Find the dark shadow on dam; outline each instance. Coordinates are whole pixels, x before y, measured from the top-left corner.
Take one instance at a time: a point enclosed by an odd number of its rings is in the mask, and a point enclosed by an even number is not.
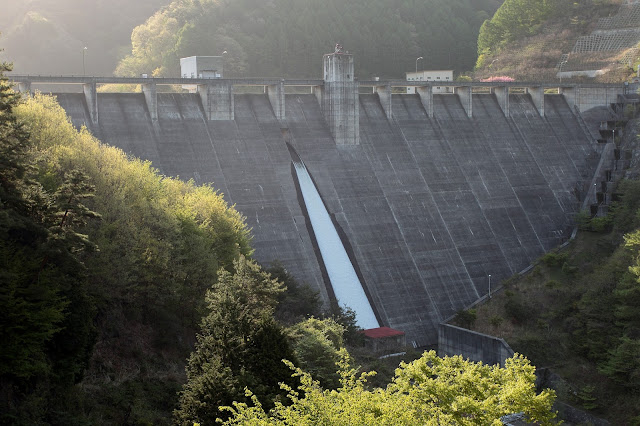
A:
[[[153,163],[162,173],[202,183],[211,182],[246,218],[254,233],[255,258],[263,263],[279,259],[293,275],[317,288],[326,302],[329,298],[305,213],[300,205],[291,167],[291,157],[280,128],[289,128],[291,144],[305,163],[329,212],[347,240],[381,324],[406,332],[407,340],[421,346],[436,342],[438,323],[488,293],[488,275],[499,281],[525,268],[531,261],[568,238],[573,214],[578,210],[577,190],[592,177],[599,156],[562,95],[545,95],[545,115],[541,117],[529,94],[511,94],[509,117],[505,116],[494,94],[472,96],[473,118],[469,118],[457,95],[433,95],[433,117],[429,117],[418,95],[392,96],[392,119],[388,119],[377,95],[359,95],[360,145],[337,147],[315,95],[289,95],[285,96],[286,123],[278,121],[267,95],[234,95],[235,120],[207,121],[197,94],[157,93],[158,120],[152,120],[142,94],[100,94],[97,103],[100,124],[92,124],[83,94],[57,95],[76,127],[85,124],[100,140]]]

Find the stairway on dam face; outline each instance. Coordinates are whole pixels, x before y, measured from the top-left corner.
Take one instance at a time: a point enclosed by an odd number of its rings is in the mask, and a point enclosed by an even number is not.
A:
[[[279,259],[293,275],[318,289],[325,301],[329,298],[324,271],[295,182],[291,158],[281,129],[287,127],[286,137],[304,161],[347,246],[382,324],[405,332],[409,341],[421,346],[436,342],[437,324],[488,292],[488,274],[497,282],[524,268],[535,258],[564,240],[569,234],[570,218],[579,206],[572,190],[593,173],[592,147],[564,98],[546,96],[547,116],[541,118],[528,95],[510,95],[511,117],[506,119],[494,95],[473,95],[473,118],[468,117],[457,95],[434,95],[434,117],[428,117],[418,95],[393,96],[393,120],[388,120],[377,95],[360,95],[360,145],[336,147],[315,95],[286,95],[287,123],[277,121],[267,95],[235,95],[235,120],[206,121],[198,95],[162,93],[158,95],[158,120],[152,122],[142,94],[102,94],[98,99],[99,125],[92,125],[83,95],[61,95],[57,97],[77,127],[84,123],[101,140],[149,161],[164,174],[211,183],[247,218],[248,225],[253,228],[255,256],[261,263]]]

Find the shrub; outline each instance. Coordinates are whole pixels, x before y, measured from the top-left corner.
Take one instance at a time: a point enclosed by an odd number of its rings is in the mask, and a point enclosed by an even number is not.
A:
[[[549,252],[541,257],[541,261],[547,266],[552,268],[559,267],[565,263],[567,258],[567,253]]]
[[[475,309],[468,310],[462,310],[457,313],[454,320],[456,324],[460,326],[465,328],[469,328],[474,325],[477,318],[477,313]]]
[[[503,323],[504,319],[499,315],[494,315],[489,319],[489,323],[494,327],[498,327]]]
[[[578,267],[570,265],[568,262],[564,262],[562,266],[562,272],[566,275],[575,275],[578,271]]]
[[[511,297],[507,299],[504,306],[507,315],[511,320],[511,321],[517,324],[523,324],[527,322],[532,316],[532,308],[522,301],[520,297]]]

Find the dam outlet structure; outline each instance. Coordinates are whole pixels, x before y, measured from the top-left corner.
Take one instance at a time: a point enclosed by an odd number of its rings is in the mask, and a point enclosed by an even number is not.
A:
[[[340,238],[362,284],[378,325],[404,331],[408,342],[417,347],[436,344],[439,323],[487,295],[489,274],[494,285],[529,266],[534,259],[569,239],[576,214],[587,197],[596,197],[592,184],[605,145],[589,134],[581,113],[595,107],[608,107],[618,96],[638,88],[621,84],[595,85],[513,82],[509,83],[392,81],[356,81],[352,54],[336,53],[323,56],[322,79],[214,79],[8,76],[22,91],[45,90],[48,83],[77,87],[76,93],[54,93],[76,127],[84,126],[100,140],[150,162],[164,174],[211,184],[243,215],[252,230],[256,261],[266,264],[278,259],[297,279],[315,288],[327,305],[334,296],[318,237],[307,207],[301,206],[297,172],[309,171],[314,186]],[[107,83],[140,84],[142,93],[102,93],[96,88]],[[162,92],[157,86],[196,85],[197,93]],[[294,167],[287,143],[305,160]],[[450,87],[449,93],[434,93],[433,85]],[[235,93],[255,85],[257,94]],[[415,93],[407,94],[407,86],[416,87]],[[352,300],[339,300],[351,307]]]

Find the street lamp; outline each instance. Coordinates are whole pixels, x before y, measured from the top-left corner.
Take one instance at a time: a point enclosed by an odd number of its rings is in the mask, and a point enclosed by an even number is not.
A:
[[[488,277],[489,283],[489,287],[488,298],[491,299],[491,274],[489,274]]]
[[[560,83],[562,83],[562,78],[563,66],[569,61],[567,60],[566,59],[561,61],[559,69],[559,75]]]
[[[220,77],[221,78],[225,77],[224,76],[224,62],[225,54],[229,53],[225,50],[221,53],[222,63],[222,71]]]
[[[415,71],[417,75],[418,69],[418,60],[425,59],[422,56],[417,58],[416,57],[416,62]]]
[[[86,76],[85,59],[85,54],[87,50],[87,47],[85,46],[82,51],[83,55],[83,76]]]

